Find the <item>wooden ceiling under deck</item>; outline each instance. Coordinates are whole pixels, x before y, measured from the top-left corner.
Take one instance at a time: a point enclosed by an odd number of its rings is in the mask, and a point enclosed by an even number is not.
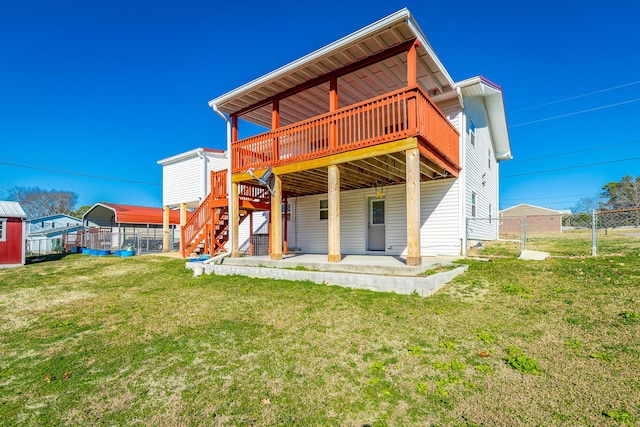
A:
[[[349,162],[338,165],[340,170],[340,187],[341,191],[396,185],[405,183],[406,175],[405,155],[403,151]],[[328,171],[326,167],[312,169],[281,175],[283,192],[290,197],[328,193]],[[424,181],[445,178],[451,176],[448,172],[425,157],[421,155],[420,168],[420,180]]]

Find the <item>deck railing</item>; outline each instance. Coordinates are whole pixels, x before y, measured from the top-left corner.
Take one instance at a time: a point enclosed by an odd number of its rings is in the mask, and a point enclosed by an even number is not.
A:
[[[439,109],[419,87],[411,87],[396,91],[294,124],[232,143],[233,173],[244,172],[250,168],[259,169],[298,162],[414,136],[420,136],[423,142],[429,144],[455,165],[459,165],[459,133]]]
[[[418,91],[417,96],[417,129],[420,136],[447,159],[455,165],[459,165],[459,133],[437,107],[422,91]]]
[[[210,175],[210,195],[214,200],[225,199],[227,198],[227,177],[228,169],[217,171],[212,171]]]
[[[205,239],[205,233],[215,232],[216,221],[223,220],[226,214],[224,210],[228,208],[227,194],[227,169],[223,170],[210,172],[210,193],[188,219],[184,226],[181,227],[181,251],[184,258],[187,254],[187,247],[191,247],[195,246]],[[270,194],[266,188],[253,184],[243,183],[239,185],[239,201],[269,203],[270,199]],[[226,242],[221,236],[225,235],[226,228],[218,230],[211,243],[215,249],[222,248]]]

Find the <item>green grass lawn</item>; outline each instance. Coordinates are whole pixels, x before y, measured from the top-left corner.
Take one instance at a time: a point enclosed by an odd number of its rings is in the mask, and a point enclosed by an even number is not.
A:
[[[105,258],[71,255],[59,260],[0,271],[0,424],[27,426],[57,425],[250,426],[280,425],[373,426],[455,426],[640,425],[640,252],[630,250],[625,256],[528,262],[505,258],[486,263],[470,261],[470,269],[431,298],[356,290],[298,282],[210,276],[192,278],[183,261],[159,257]]]

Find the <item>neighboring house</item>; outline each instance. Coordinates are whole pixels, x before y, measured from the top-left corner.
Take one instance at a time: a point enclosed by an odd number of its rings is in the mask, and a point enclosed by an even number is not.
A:
[[[11,267],[25,265],[26,249],[25,244],[27,232],[26,214],[18,202],[4,201],[0,201],[0,267]]]
[[[306,253],[327,253],[329,262],[339,262],[344,254],[375,254],[405,256],[408,265],[420,265],[422,256],[441,255],[457,256],[466,254],[465,219],[493,217],[498,205],[499,162],[512,158],[501,87],[480,76],[455,82],[441,63],[410,12],[406,8],[208,102],[215,112],[230,122],[226,145],[231,148],[231,174],[226,171],[211,174],[210,192],[185,226],[184,254],[203,240],[215,241],[209,251],[222,250],[230,237],[231,256],[240,256],[240,224],[254,212],[269,211],[270,257],[279,260],[291,245]],[[238,125],[245,122],[271,130],[265,133],[239,140]],[[498,221],[486,221],[476,233],[486,240],[498,238]],[[271,192],[254,178],[263,176]],[[226,194],[230,177],[231,198]],[[184,203],[178,198],[164,201]]]
[[[180,211],[159,208],[106,203],[95,203],[83,216],[83,222],[88,225],[85,246],[94,249],[111,249],[129,246],[138,247],[149,250],[162,250],[178,243],[174,233],[180,223]],[[167,234],[162,231],[165,219],[169,225]]]
[[[555,210],[527,204],[520,204],[500,211],[500,235],[519,235],[522,226],[522,231],[529,235],[537,233],[562,233],[562,216],[568,211]]]
[[[29,223],[29,229],[27,241],[27,250],[33,253],[41,254],[64,250],[65,236],[70,234],[74,234],[84,229],[82,220],[65,214],[56,214],[48,216],[32,219]]]

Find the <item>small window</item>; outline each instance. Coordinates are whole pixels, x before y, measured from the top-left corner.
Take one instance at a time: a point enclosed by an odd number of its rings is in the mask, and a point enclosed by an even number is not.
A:
[[[0,218],[0,242],[5,242],[6,240],[6,229],[7,219],[5,218]]]
[[[328,199],[324,199],[319,201],[319,208],[320,216],[319,214],[320,220],[324,220],[328,219]]]
[[[41,222],[41,228],[45,228],[45,222]]]
[[[470,123],[469,134],[471,145],[475,146],[476,138],[476,129],[475,125],[472,120]]]
[[[471,216],[475,218],[476,216],[477,205],[476,202],[476,193],[474,192],[472,192],[471,199]]]
[[[51,228],[55,228],[55,222],[52,222],[51,224]]]

